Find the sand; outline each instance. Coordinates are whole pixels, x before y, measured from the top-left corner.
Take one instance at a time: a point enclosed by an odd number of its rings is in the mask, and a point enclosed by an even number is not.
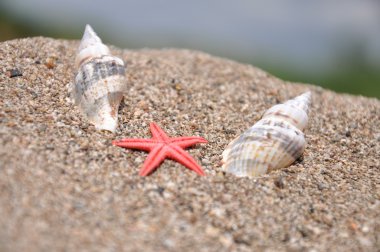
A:
[[[69,99],[68,90],[74,76],[73,63],[78,42],[38,37],[0,43],[0,251],[342,251],[380,251],[380,100],[339,94],[311,85],[285,82],[255,67],[189,50],[122,50],[112,47],[113,52],[124,59],[127,65],[128,90],[119,110],[119,124],[116,134],[97,130],[84,119]],[[254,179],[234,177],[221,171],[221,153],[229,142],[257,121],[265,110],[310,89],[313,95],[309,126],[305,132],[308,143],[304,156],[291,166]],[[154,121],[171,136],[202,136],[210,142],[187,150],[204,169],[208,176],[202,177],[173,161],[167,160],[150,177],[139,177],[138,172],[147,156],[147,152],[128,150],[110,145],[112,140],[127,137],[150,138],[149,123]]]

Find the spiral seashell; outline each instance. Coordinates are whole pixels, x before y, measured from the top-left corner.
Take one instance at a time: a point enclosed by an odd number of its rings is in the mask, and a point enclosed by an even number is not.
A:
[[[308,118],[308,111],[311,99],[311,93],[307,92],[282,104],[275,105],[265,112],[262,119],[230,143],[222,154],[223,158],[223,165],[222,169],[226,172],[231,173],[237,176],[244,176],[255,177],[277,169],[283,168],[288,166],[301,156],[305,148],[306,142],[302,131],[307,126]]]
[[[118,108],[122,99],[126,83],[124,62],[119,58],[111,55],[109,48],[103,44],[101,40],[89,25],[86,25],[85,31],[76,55],[75,64],[77,71],[75,82],[72,94],[76,104],[91,123],[98,129],[102,129],[114,132],[117,126],[117,120]]]

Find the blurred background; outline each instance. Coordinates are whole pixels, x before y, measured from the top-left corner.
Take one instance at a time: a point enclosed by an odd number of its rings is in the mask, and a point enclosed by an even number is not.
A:
[[[264,1],[248,0],[193,0],[189,1],[167,0],[67,0],[63,1],[45,0],[0,0],[0,41],[30,36],[45,36],[68,39],[80,39],[86,23],[90,24],[102,39],[106,43],[129,49],[174,47],[200,50],[212,54],[257,66],[283,79],[296,82],[313,83],[336,91],[380,98],[380,0],[322,0],[314,1],[292,0],[268,0]]]

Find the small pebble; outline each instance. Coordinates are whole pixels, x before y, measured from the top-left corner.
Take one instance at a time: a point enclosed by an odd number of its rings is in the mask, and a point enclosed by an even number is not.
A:
[[[285,182],[283,176],[281,176],[277,177],[274,181],[274,183],[276,186],[277,187],[281,189],[283,189],[285,186]]]
[[[10,78],[12,78],[22,76],[22,72],[18,69],[10,69],[12,70],[8,70],[6,73],[6,75]]]
[[[327,185],[323,183],[318,183],[318,189],[321,190],[328,189],[328,185]]]
[[[49,69],[53,69],[56,65],[57,58],[53,56],[49,57],[45,60],[45,61],[44,65]]]

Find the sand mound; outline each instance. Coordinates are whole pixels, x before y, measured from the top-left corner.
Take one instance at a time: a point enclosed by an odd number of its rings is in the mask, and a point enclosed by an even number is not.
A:
[[[130,51],[113,48],[113,52],[126,60],[129,89],[119,110],[119,126],[116,133],[100,132],[84,121],[77,109],[69,100],[68,87],[74,76],[73,61],[78,42],[40,38],[30,38],[0,43],[0,251],[27,251],[119,251],[123,250],[158,251],[246,251],[259,250],[280,251],[284,250],[299,251],[310,249],[317,251],[376,251],[380,246],[380,100],[338,94],[313,86],[284,82],[254,67],[188,50],[152,50]],[[221,152],[230,141],[256,122],[265,110],[277,103],[311,89],[314,96],[306,137],[308,142],[303,158],[290,167],[256,179],[238,178],[221,172]],[[127,150],[112,146],[110,141],[126,137],[150,138],[149,122],[156,121],[171,136],[197,135],[207,138],[210,143],[187,150],[204,169],[208,176],[200,177],[177,163],[167,159],[151,177],[141,178],[137,174],[146,156],[146,152]]]

